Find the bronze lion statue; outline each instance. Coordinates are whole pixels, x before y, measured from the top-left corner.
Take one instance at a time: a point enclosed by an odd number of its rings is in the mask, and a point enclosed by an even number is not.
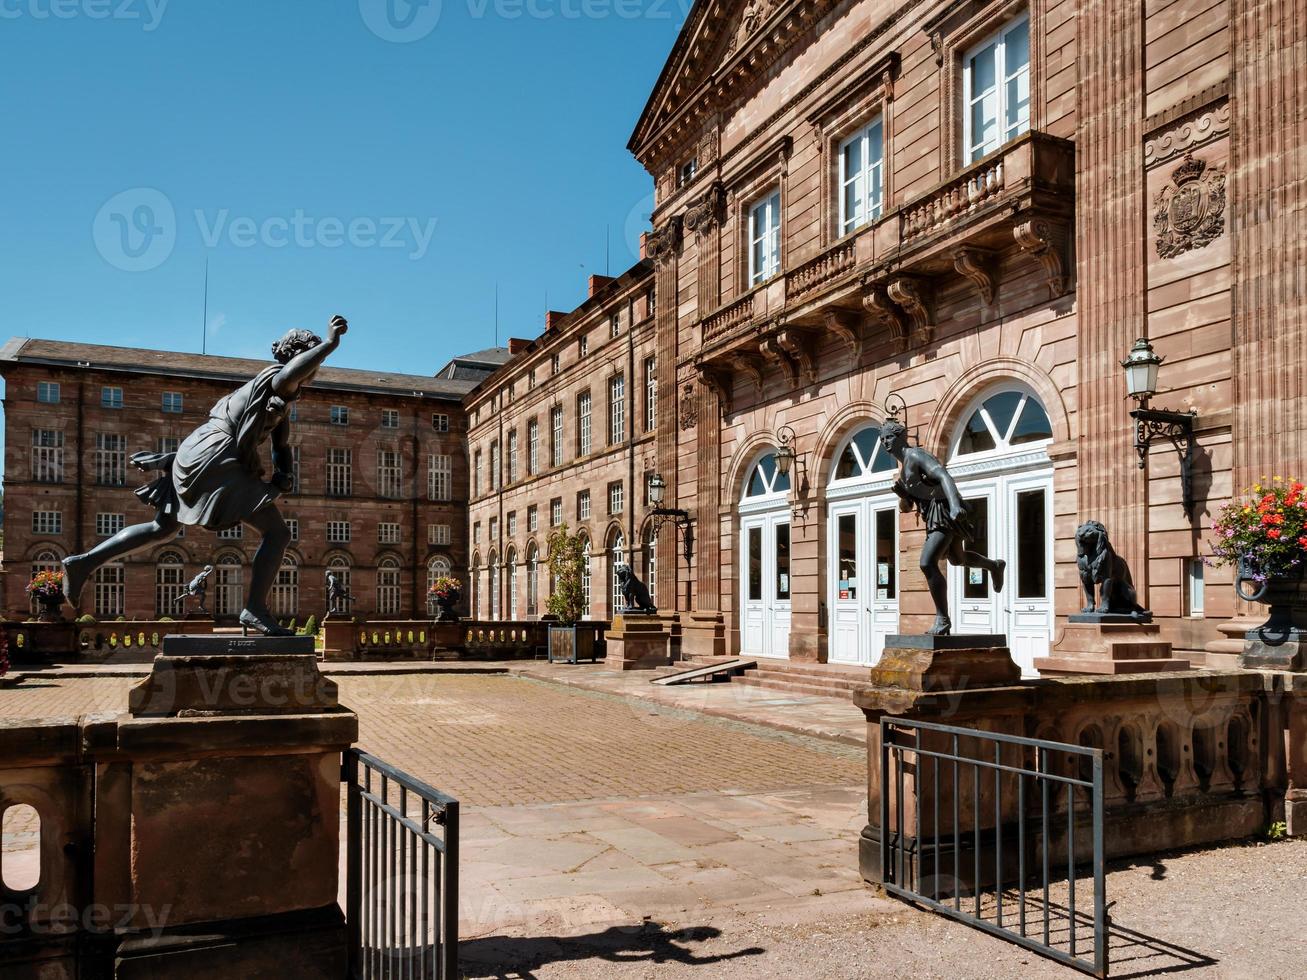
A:
[[[1128,615],[1145,611],[1136,601],[1136,593],[1127,563],[1113,549],[1105,526],[1100,521],[1090,520],[1081,524],[1076,530],[1077,565],[1086,599],[1086,604],[1082,611]],[[1096,605],[1096,586],[1098,593]]]

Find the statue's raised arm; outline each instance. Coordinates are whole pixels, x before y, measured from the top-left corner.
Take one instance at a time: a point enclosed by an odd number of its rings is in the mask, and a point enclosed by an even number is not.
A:
[[[296,398],[302,386],[311,382],[324,361],[339,346],[340,338],[348,331],[348,323],[343,316],[335,315],[329,325],[327,340],[300,350],[286,361],[283,368],[272,381],[272,392],[286,402]],[[292,339],[292,335],[308,331],[292,331],[280,344]],[[278,345],[274,345],[274,354],[280,359]]]

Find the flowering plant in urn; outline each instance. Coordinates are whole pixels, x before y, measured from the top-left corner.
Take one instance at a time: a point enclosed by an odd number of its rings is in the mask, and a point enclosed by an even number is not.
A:
[[[1236,565],[1240,580],[1264,584],[1268,579],[1298,577],[1307,563],[1307,484],[1277,476],[1266,484],[1258,484],[1251,488],[1250,497],[1231,501],[1223,507],[1213,524],[1214,537],[1212,565]]]
[[[61,600],[63,593],[63,577],[61,573],[48,570],[44,570],[35,574],[27,587],[27,592],[36,599],[43,601]]]
[[[461,593],[461,581],[455,577],[449,576],[439,576],[432,583],[427,593],[432,599],[456,602]]]

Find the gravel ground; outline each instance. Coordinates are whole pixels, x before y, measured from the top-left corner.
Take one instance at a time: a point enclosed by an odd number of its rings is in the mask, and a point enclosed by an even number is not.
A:
[[[937,915],[878,899],[868,892],[868,912],[783,922],[741,917],[731,921],[601,929],[570,939],[485,939],[463,944],[465,976],[520,980],[728,978],[804,978],[808,980],[858,980],[869,977],[916,978],[1067,978],[1077,975],[1071,969]],[[1307,977],[1307,940],[1303,934],[1303,896],[1307,889],[1307,840],[1241,845],[1160,857],[1140,865],[1115,864],[1110,870],[1107,893],[1113,919],[1111,976],[1120,978],[1168,975],[1276,980]]]

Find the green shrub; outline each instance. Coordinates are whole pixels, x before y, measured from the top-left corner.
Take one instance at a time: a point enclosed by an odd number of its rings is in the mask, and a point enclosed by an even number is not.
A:
[[[299,635],[308,636],[316,636],[318,632],[318,625],[315,615],[310,614],[304,625],[299,631]]]
[[[86,625],[93,625],[98,623],[96,617],[88,613],[80,616],[76,619],[76,623]]]
[[[563,523],[548,536],[549,563],[554,589],[547,601],[547,611],[562,623],[570,625],[579,621],[585,612],[583,582],[586,560],[582,538],[569,532],[567,524]]]

